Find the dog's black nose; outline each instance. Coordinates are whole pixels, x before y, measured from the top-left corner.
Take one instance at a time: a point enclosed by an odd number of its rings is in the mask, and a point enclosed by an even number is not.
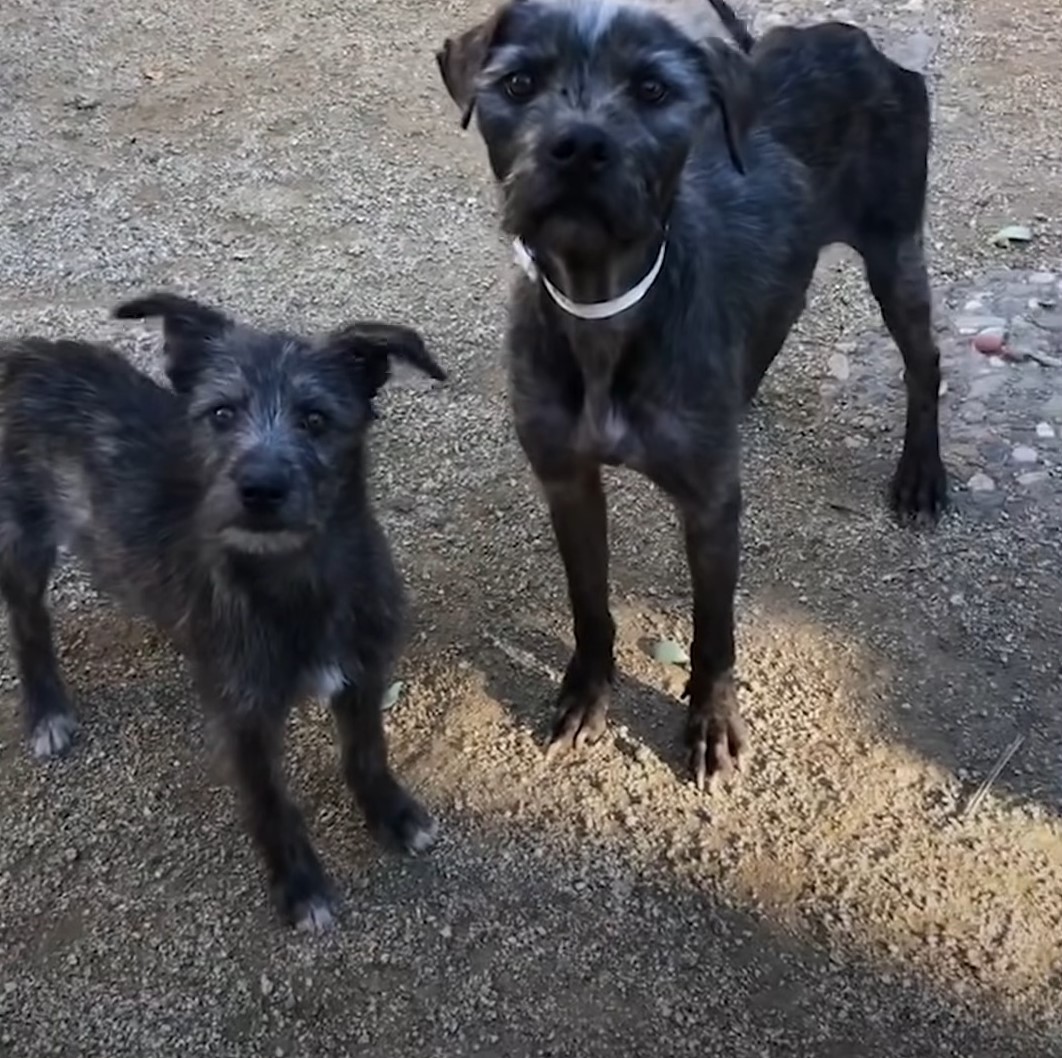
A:
[[[598,173],[610,164],[613,156],[613,150],[610,140],[601,129],[589,122],[568,127],[553,140],[549,149],[550,156],[555,166],[560,169],[585,173]]]
[[[290,476],[284,468],[275,466],[252,466],[244,467],[238,476],[237,483],[243,505],[249,512],[259,514],[275,512],[283,503],[290,493]]]

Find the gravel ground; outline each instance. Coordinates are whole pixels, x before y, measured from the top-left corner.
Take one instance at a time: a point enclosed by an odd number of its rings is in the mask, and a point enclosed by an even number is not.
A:
[[[85,725],[69,759],[38,766],[21,742],[9,654],[0,654],[0,1055],[102,1055],[617,1056],[1048,1058],[1062,1055],[1062,849],[1059,691],[1062,360],[1062,32],[1044,0],[798,3],[761,12],[757,21],[832,16],[864,24],[890,52],[931,74],[937,125],[930,232],[946,378],[944,436],[957,510],[935,534],[901,532],[885,517],[881,493],[901,440],[901,367],[850,254],[824,253],[811,307],[772,374],[746,430],[747,502],[739,652],[758,757],[740,785],[702,799],[683,779],[679,746],[681,671],[650,660],[656,638],[688,638],[690,601],[679,541],[666,505],[635,477],[612,477],[614,587],[623,674],[610,737],[582,757],[548,769],[541,758],[552,679],[568,643],[563,583],[545,515],[507,422],[499,350],[509,256],[496,230],[484,156],[437,84],[432,49],[488,7],[392,0],[223,0],[156,5],[6,0],[0,8],[0,315],[2,328],[111,337],[139,363],[155,368],[157,335],[108,323],[105,312],[122,295],[160,284],[200,294],[258,321],[317,327],[357,315],[385,315],[421,324],[453,377],[441,390],[404,377],[391,388],[375,440],[378,501],[413,592],[417,622],[390,728],[399,770],[441,815],[446,839],[432,857],[402,861],[370,843],[342,788],[326,714],[309,709],[292,723],[292,781],[345,903],[341,929],[320,940],[279,929],[206,728],[175,656],[147,630],[117,614],[69,567],[53,592],[64,661]],[[1000,754],[1020,735],[1022,745],[974,813],[963,809]],[[994,247],[991,236],[1010,223],[1029,226],[1029,241]]]

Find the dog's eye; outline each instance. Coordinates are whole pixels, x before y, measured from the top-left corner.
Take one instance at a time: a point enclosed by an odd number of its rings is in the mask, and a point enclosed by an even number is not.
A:
[[[305,412],[300,421],[300,427],[309,434],[316,436],[322,433],[325,429],[327,425],[327,418],[323,413],[316,411]]]
[[[635,88],[638,99],[646,104],[659,104],[668,96],[667,86],[657,78],[651,77],[644,77],[636,82]]]
[[[503,81],[503,87],[506,94],[515,101],[521,102],[526,101],[534,95],[535,89],[535,83],[533,77],[525,72],[515,72],[505,77]]]
[[[220,405],[211,410],[210,417],[211,421],[214,426],[219,429],[224,429],[230,426],[235,419],[236,413],[234,408],[230,405]]]

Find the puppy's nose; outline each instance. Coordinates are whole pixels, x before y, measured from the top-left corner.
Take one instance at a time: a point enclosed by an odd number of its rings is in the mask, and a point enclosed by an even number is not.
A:
[[[610,140],[600,128],[590,123],[583,123],[569,127],[554,138],[549,148],[550,157],[554,165],[560,170],[585,173],[598,173],[609,165],[612,160],[614,151]]]
[[[237,478],[237,484],[243,506],[251,513],[262,514],[275,512],[283,503],[290,493],[291,485],[290,477],[285,468],[276,466],[250,465],[242,469]]]

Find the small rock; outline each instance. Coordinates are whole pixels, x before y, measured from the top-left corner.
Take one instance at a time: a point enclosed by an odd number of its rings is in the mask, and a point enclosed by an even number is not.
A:
[[[844,354],[839,352],[831,355],[828,361],[828,369],[831,375],[840,381],[846,381],[850,376],[850,363],[848,357]]]
[[[994,491],[996,487],[993,479],[983,472],[977,472],[968,479],[967,484],[968,489],[973,492],[990,492]]]
[[[273,983],[267,975],[263,973],[260,978],[260,982],[259,982],[261,994],[265,997],[269,997],[273,992],[275,987]]]
[[[689,655],[679,644],[672,640],[662,639],[655,644],[653,650],[653,656],[656,661],[664,664],[682,666],[689,664]]]
[[[1036,427],[1036,433],[1039,438],[1050,439],[1056,437],[1056,431],[1048,422],[1039,422]]]
[[[970,336],[982,331],[995,328],[1005,330],[1006,322],[1004,318],[997,316],[970,315],[957,317],[954,323],[960,334],[964,336]]]
[[[959,606],[965,602],[965,597],[963,593],[959,592],[953,594],[949,597],[949,601],[952,605]]]
[[[999,354],[1002,350],[1004,345],[1004,332],[1002,328],[993,327],[981,330],[973,339],[973,346],[980,353],[991,356]]]
[[[1017,242],[1022,243],[1030,241],[1032,237],[1031,229],[1024,225],[1008,225],[997,232],[990,241],[992,245],[1005,247]]]
[[[1020,485],[1024,487],[1029,487],[1034,486],[1044,481],[1048,478],[1048,472],[1041,470],[1037,471],[1030,471],[1020,474],[1017,479]]]
[[[72,864],[78,860],[80,854],[78,849],[74,847],[68,847],[64,852],[64,858],[68,864]]]
[[[949,388],[949,384],[946,380],[942,380],[938,388],[938,396],[942,397],[947,394]]]
[[[1048,271],[1032,273],[1029,277],[1029,283],[1035,285],[1047,285],[1053,283],[1056,277],[1054,273]]]
[[[1012,450],[1011,454],[1014,461],[1018,463],[1029,464],[1037,462],[1038,456],[1036,449],[1026,445],[1017,445]]]

